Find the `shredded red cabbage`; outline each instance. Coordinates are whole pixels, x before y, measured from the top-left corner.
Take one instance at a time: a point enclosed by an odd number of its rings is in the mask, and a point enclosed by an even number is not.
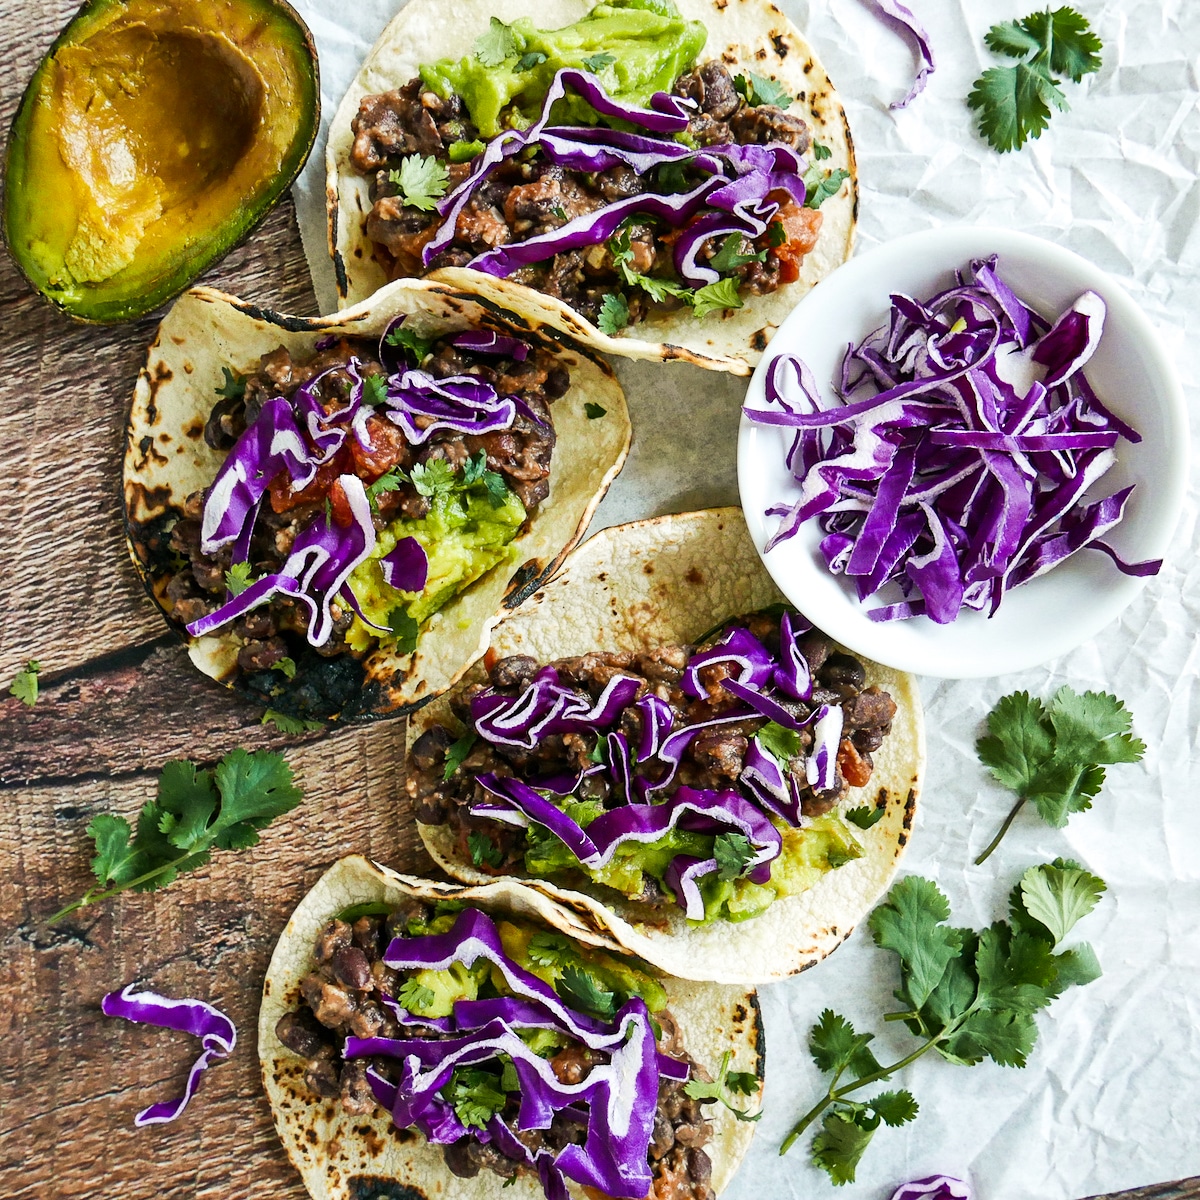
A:
[[[897,0],[867,0],[881,17],[899,26],[913,42],[920,58],[921,65],[909,91],[903,99],[889,106],[894,109],[904,109],[923,91],[929,78],[935,71],[936,64],[930,38],[920,21],[908,7]]]
[[[806,520],[817,518],[825,535],[820,548],[830,571],[853,577],[860,601],[894,584],[898,598],[868,612],[875,621],[925,615],[939,624],[954,620],[964,607],[994,613],[1007,591],[1040,575],[1083,548],[1101,549],[1128,575],[1154,574],[1162,560],[1126,564],[1101,538],[1120,521],[1132,486],[1091,504],[1084,493],[1113,466],[1118,438],[1139,441],[1139,435],[1102,405],[1082,372],[1101,338],[1106,306],[1096,293],[1084,293],[1051,327],[1002,283],[993,257],[958,273],[957,285],[924,302],[894,294],[889,322],[844,355],[838,405],[823,408],[812,373],[792,355],[778,355],[767,367],[766,394],[774,409],[743,409],[751,421],[795,429],[786,461],[799,487],[799,499],[766,510],[782,520],[767,545],[768,551],[794,535]],[[1014,382],[1020,373],[1044,377]]]
[[[963,1181],[954,1177],[942,1175],[934,1175],[902,1184],[893,1194],[890,1200],[971,1200],[971,1192],[969,1186]]]
[[[492,797],[472,804],[471,814],[524,828],[535,822],[557,836],[586,868],[603,869],[624,842],[653,843],[675,828],[713,834],[734,832],[746,836],[754,850],[744,872],[753,883],[766,883],[783,843],[772,816],[800,828],[805,822],[797,780],[753,737],[735,790],[697,790],[675,783],[689,743],[708,730],[764,717],[792,730],[807,730],[811,745],[804,764],[807,784],[819,793],[835,789],[844,712],[838,705],[819,705],[801,720],[786,706],[812,697],[812,674],[796,636],[809,627],[785,611],[781,620],[781,653],[778,661],[747,628],[732,625],[713,646],[692,655],[679,682],[684,693],[700,700],[723,690],[742,704],[717,716],[675,729],[672,706],[652,692],[637,698],[641,682],[633,676],[613,675],[596,701],[561,682],[554,667],[543,667],[524,690],[510,697],[486,688],[471,698],[472,721],[477,734],[493,744],[529,750],[556,733],[593,734],[605,760],[574,774],[524,780],[487,773],[476,780]],[[613,804],[584,828],[550,797],[574,796],[587,775],[607,771]],[[716,863],[680,856],[669,873],[672,889],[690,918],[696,911],[699,877],[716,870]],[[627,708],[639,714],[640,734],[636,755],[617,725]]]
[[[477,435],[509,428],[519,415],[543,424],[517,396],[501,396],[492,384],[472,374],[441,379],[409,366],[387,343],[387,335],[404,321],[403,315],[390,323],[380,343],[381,360],[397,367],[385,380],[379,409],[369,400],[359,359],[327,369],[297,389],[290,399],[270,398],[233,446],[208,489],[201,521],[201,549],[211,555],[231,545],[233,564],[247,561],[258,510],[273,481],[285,475],[293,492],[305,489],[353,436],[368,451],[372,449],[367,422],[377,411],[400,428],[411,445],[421,445],[438,429]],[[350,573],[375,549],[376,535],[363,483],[356,475],[344,474],[338,477],[353,514],[349,528],[338,526],[328,514],[315,516],[300,532],[281,570],[258,579],[215,611],[186,626],[192,637],[207,634],[283,593],[300,600],[310,610],[307,638],[315,647],[326,643],[332,631],[331,605],[336,598],[363,614],[347,584]],[[385,582],[401,591],[420,592],[427,582],[428,564],[424,549],[412,538],[405,538],[380,562]],[[503,354],[521,361],[529,349],[516,339],[485,330],[459,333],[452,343],[476,352]],[[352,382],[349,398],[343,406],[331,409],[318,397],[317,384],[335,371],[346,371]]]
[[[535,1165],[550,1200],[567,1196],[566,1179],[630,1200],[645,1196],[652,1184],[648,1155],[660,1078],[687,1079],[688,1064],[659,1053],[649,1014],[642,999],[631,997],[610,1024],[570,1008],[552,988],[508,957],[493,920],[482,912],[470,908],[461,913],[448,933],[392,940],[383,959],[387,966],[400,970],[443,970],[457,962],[469,968],[482,958],[501,972],[514,995],[455,1002],[452,1018],[428,1019],[410,1016],[397,1006],[403,1024],[433,1025],[437,1038],[347,1038],[343,1053],[347,1059],[370,1056],[392,1057],[403,1063],[399,1083],[391,1083],[370,1067],[367,1076],[377,1100],[389,1109],[398,1128],[418,1127],[432,1143],[445,1144],[469,1135],[494,1144],[506,1156]],[[512,1061],[521,1091],[516,1131],[549,1129],[556,1112],[568,1108],[587,1122],[585,1142],[532,1155],[504,1122],[494,1116],[483,1130],[466,1128],[440,1093],[459,1067],[493,1061],[504,1054]],[[518,1034],[520,1028],[559,1029],[609,1058],[593,1066],[579,1084],[561,1084],[548,1061],[533,1052]]]
[[[806,200],[806,160],[790,147],[724,144],[697,151],[673,139],[687,128],[691,101],[657,92],[646,109],[613,100],[593,74],[569,68],[557,72],[537,120],[525,131],[506,130],[490,141],[468,177],[437,204],[443,223],[421,253],[427,267],[454,239],[458,219],[471,197],[502,161],[535,145],[551,163],[585,171],[602,171],[622,162],[642,176],[661,165],[684,162],[707,176],[688,190],[672,195],[642,192],[570,220],[555,230],[518,242],[509,242],[474,257],[467,266],[501,277],[565,251],[604,242],[633,214],[652,217],[684,231],[672,250],[677,273],[688,285],[701,286],[719,280],[718,272],[696,260],[701,248],[713,238],[739,232],[752,239],[760,236],[779,209],[779,201],[767,199],[771,193],[787,193],[799,205]],[[549,126],[551,110],[569,89],[580,95],[602,116],[630,123],[643,133],[596,127]]]
[[[183,1095],[175,1100],[154,1103],[135,1116],[135,1127],[168,1122],[180,1116],[198,1089],[201,1077],[213,1060],[227,1057],[236,1047],[236,1028],[229,1017],[211,1004],[195,999],[174,999],[149,991],[135,992],[131,983],[118,992],[107,993],[100,1004],[105,1015],[123,1018],[132,1022],[171,1029],[187,1033],[201,1040],[202,1051],[190,1068]]]

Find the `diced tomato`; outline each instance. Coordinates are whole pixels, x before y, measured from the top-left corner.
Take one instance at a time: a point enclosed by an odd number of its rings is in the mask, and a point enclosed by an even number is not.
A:
[[[824,217],[819,210],[802,207],[790,199],[782,205],[774,221],[782,226],[785,240],[772,251],[781,263],[781,282],[786,283],[794,282],[799,276],[800,265],[804,257],[815,247]]]
[[[332,517],[335,524],[344,528],[350,527],[354,522],[354,518],[350,503],[340,479],[335,479],[329,489],[329,497]]]
[[[366,433],[373,446],[370,450],[365,449],[353,434],[347,439],[353,470],[365,483],[372,483],[393,467],[402,463],[407,453],[407,443],[401,430],[389,420],[373,415],[366,420]]]
[[[286,473],[281,473],[271,482],[269,490],[272,509],[278,513],[285,512],[302,505],[323,502],[337,476],[348,471],[349,453],[344,447],[328,462],[321,466],[311,483],[301,491],[295,492],[291,490],[290,481]]]

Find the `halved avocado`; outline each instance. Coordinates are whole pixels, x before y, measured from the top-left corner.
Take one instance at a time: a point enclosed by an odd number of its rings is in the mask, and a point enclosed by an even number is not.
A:
[[[320,114],[316,49],[306,24],[284,0],[88,0],[61,33],[31,80],[15,118],[8,147],[4,233],[14,259],[35,288],[68,314],[88,322],[119,322],[145,315],[175,295],[242,238],[294,180],[312,147]]]

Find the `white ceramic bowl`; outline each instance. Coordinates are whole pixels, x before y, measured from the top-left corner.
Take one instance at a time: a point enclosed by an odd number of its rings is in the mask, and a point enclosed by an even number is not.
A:
[[[953,271],[973,259],[998,254],[1000,275],[1029,305],[1048,318],[1058,315],[1086,290],[1098,292],[1109,306],[1103,338],[1085,373],[1103,403],[1143,435],[1140,444],[1117,443],[1118,462],[1087,496],[1093,500],[1136,482],[1122,521],[1106,538],[1125,559],[1138,561],[1168,556],[1186,485],[1188,433],[1185,403],[1176,373],[1147,318],[1113,278],[1077,255],[1041,238],[1001,229],[953,226],[911,235],[882,245],[842,266],[801,301],[779,329],[751,381],[745,404],[766,408],[765,373],[770,361],[782,351],[797,355],[809,365],[828,399],[848,341],[856,344],[885,321],[892,291],[923,299],[951,285]],[[865,615],[880,599],[859,602],[850,582],[828,571],[818,549],[822,534],[815,520],[768,553],[763,550],[779,521],[764,514],[769,505],[795,501],[799,489],[783,462],[792,431],[754,424],[742,417],[737,468],[742,505],[753,541],[776,584],[807,618],[850,649],[892,667],[948,678],[993,676],[1038,665],[1092,638],[1130,603],[1146,580],[1121,574],[1105,554],[1087,549],[1007,595],[993,618],[967,610],[947,626],[922,617],[876,624]]]

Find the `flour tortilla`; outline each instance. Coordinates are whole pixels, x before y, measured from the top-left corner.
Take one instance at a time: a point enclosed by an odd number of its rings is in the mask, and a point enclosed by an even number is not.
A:
[[[829,148],[832,156],[820,163],[823,170],[843,168],[851,175],[839,194],[822,204],[823,224],[817,246],[804,260],[798,280],[764,296],[746,296],[744,308],[696,320],[688,309],[656,314],[611,338],[560,301],[537,292],[518,303],[598,350],[637,359],[683,361],[736,374],[748,374],[779,325],[804,294],[851,255],[858,205],[855,154],[844,110],[820,61],[796,26],[767,0],[674,0],[684,19],[703,21],[710,35],[697,61],[721,58],[735,75],[739,67],[776,80],[797,98],[789,110],[809,122],[814,138]],[[370,209],[369,180],[355,171],[349,159],[353,143],[351,124],[363,96],[402,87],[424,64],[469,53],[493,14],[509,24],[519,17],[532,17],[539,27],[553,29],[576,22],[594,7],[596,0],[490,0],[486,3],[447,4],[444,0],[409,0],[380,36],[339,107],[330,128],[326,159],[329,241],[341,301],[358,302],[387,281],[365,232]],[[447,269],[433,275],[460,285],[472,278],[495,299],[531,291],[523,286],[461,269]]]
[[[502,310],[471,290],[427,280],[396,282],[363,303],[331,316],[313,319],[284,316],[208,288],[193,289],[176,302],[160,326],[137,383],[128,424],[124,476],[127,546],[145,586],[176,632],[188,642],[191,660],[206,674],[279,711],[312,717],[357,717],[413,710],[449,686],[486,650],[491,626],[550,576],[585,529],[593,511],[626,459],[631,429],[622,391],[606,363],[533,316]],[[272,695],[250,690],[236,662],[240,642],[229,629],[195,639],[171,615],[172,602],[166,591],[177,564],[166,546],[169,531],[189,494],[210,484],[225,455],[208,447],[202,435],[226,367],[243,374],[257,370],[260,356],[283,345],[292,353],[311,353],[319,339],[334,333],[377,338],[401,312],[419,333],[430,335],[469,328],[492,328],[545,346],[571,371],[570,390],[551,405],[556,434],[549,495],[510,546],[510,558],[498,564],[429,619],[411,656],[378,647],[363,660],[361,681],[345,662],[334,682],[319,671],[306,679],[303,668],[291,682],[280,673]],[[606,415],[589,420],[586,404],[601,405]]]
[[[351,1117],[335,1102],[316,1098],[304,1087],[304,1061],[283,1047],[273,1032],[281,1015],[297,1006],[300,979],[309,971],[316,934],[327,921],[349,905],[368,902],[398,902],[403,895],[429,900],[461,898],[490,912],[506,912],[546,924],[591,945],[598,941],[583,921],[538,893],[509,880],[468,888],[400,875],[356,855],[341,860],[327,871],[295,910],[276,947],[265,978],[258,1030],[262,1077],[280,1138],[314,1200],[359,1200],[366,1196],[402,1196],[407,1200],[481,1200],[502,1195],[517,1200],[542,1200],[543,1192],[536,1178],[525,1177],[501,1192],[502,1181],[486,1169],[470,1181],[453,1176],[445,1164],[441,1149],[426,1142],[418,1133],[396,1131],[382,1109],[369,1117]],[[758,1094],[740,1102],[753,1109],[760,1104],[765,1050],[757,997],[750,989],[663,979],[670,1010],[677,1022],[686,1051],[715,1077],[725,1051],[732,1051],[731,1069],[754,1072],[760,1079]],[[719,1194],[728,1184],[748,1148],[756,1125],[737,1120],[719,1104],[705,1109],[713,1126],[713,1138],[706,1148],[712,1160],[712,1185]],[[582,1190],[571,1184],[572,1195],[582,1197]]]
[[[738,508],[726,508],[662,517],[607,529],[591,538],[570,557],[559,576],[493,631],[489,660],[515,654],[529,654],[541,662],[597,651],[635,651],[656,645],[692,642],[726,619],[782,600],[754,550]],[[924,733],[918,686],[912,676],[863,660],[868,680],[889,691],[899,707],[890,734],[874,756],[875,770],[867,787],[852,789],[840,809],[886,801],[885,817],[859,836],[865,855],[825,875],[808,891],[774,901],[763,915],[740,923],[722,922],[690,927],[679,908],[667,908],[665,925],[644,925],[637,905],[592,896],[531,877],[524,881],[577,911],[582,918],[661,970],[684,978],[733,983],[764,983],[810,968],[843,941],[886,889],[910,836],[924,761]],[[460,857],[450,825],[417,826],[433,858],[452,876],[470,883],[492,878]],[[446,696],[409,721],[409,745],[435,721],[459,728]],[[480,664],[462,684],[485,677]]]

